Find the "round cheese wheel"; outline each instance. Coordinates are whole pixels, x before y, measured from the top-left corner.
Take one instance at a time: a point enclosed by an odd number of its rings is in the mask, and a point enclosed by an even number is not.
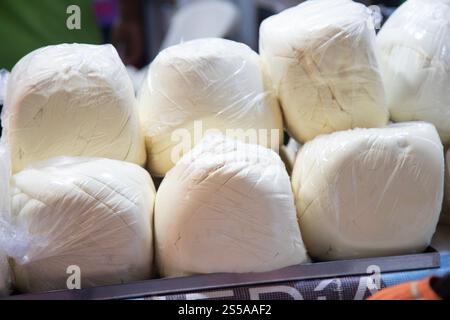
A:
[[[444,169],[443,147],[436,130],[432,124],[418,122],[393,125],[380,129],[358,129],[320,136],[302,147],[295,163],[292,181],[301,231],[308,251],[311,256],[319,260],[332,260],[415,253],[423,251],[430,243],[438,221],[443,199]]]
[[[322,134],[359,127],[377,127],[387,125],[388,115],[385,104],[385,96],[375,51],[375,32],[371,17],[371,12],[364,5],[348,0],[316,0],[303,3],[264,20],[260,29],[260,51],[265,71],[270,75],[273,87],[280,101],[288,130],[295,139],[302,143]]]
[[[190,41],[163,50],[151,64],[147,79],[141,89],[139,107],[145,135],[148,158],[147,166],[153,176],[163,176],[187,152],[209,133],[220,133],[247,143],[257,143],[277,150],[282,141],[283,135],[282,115],[275,97],[267,88],[261,69],[259,56],[246,45],[223,39],[208,38]]]
[[[23,292],[32,292],[71,288],[79,283],[82,288],[144,280],[151,277],[153,256],[152,224],[155,189],[149,174],[139,166],[130,163],[107,159],[56,158],[27,169],[13,176],[12,181],[12,210],[14,227],[22,233],[20,248],[15,254],[13,268],[15,275],[17,288]]]
[[[11,146],[12,166],[13,172],[17,172],[31,164],[54,157],[61,156],[101,157],[127,161],[141,165],[145,165],[145,146],[140,127],[133,86],[124,66],[113,46],[109,45],[100,46],[80,44],[63,44],[41,48],[32,52],[20,60],[12,70],[8,84],[2,120],[4,128],[3,137]]]
[[[155,235],[157,259],[161,276],[175,276],[204,273],[225,272],[264,272],[306,262],[307,258],[297,221],[292,193],[287,172],[279,156],[273,151],[257,145],[245,144],[235,140],[216,135],[208,135],[190,152],[183,157],[173,169],[169,171],[158,190],[155,208]]]

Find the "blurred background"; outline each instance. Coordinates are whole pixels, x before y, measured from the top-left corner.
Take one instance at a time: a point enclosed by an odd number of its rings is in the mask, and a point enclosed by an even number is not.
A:
[[[184,41],[205,37],[221,37],[243,42],[257,51],[258,47],[258,33],[260,22],[269,16],[305,1],[297,0],[38,0],[0,0],[0,69],[11,70],[17,61],[28,53],[40,47],[53,44],[78,42],[95,44],[113,43],[127,67],[136,89],[145,75],[146,67],[162,49]],[[399,0],[373,1],[359,0],[366,5],[379,5],[385,19],[404,1]],[[69,24],[73,25],[78,17],[80,23],[78,28],[69,28]]]

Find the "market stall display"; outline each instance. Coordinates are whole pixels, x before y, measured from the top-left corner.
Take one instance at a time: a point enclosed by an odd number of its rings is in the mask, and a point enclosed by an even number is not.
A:
[[[365,6],[349,0],[318,0],[308,1],[270,17],[261,23],[260,34],[260,50],[264,68],[271,78],[273,87],[280,101],[284,114],[287,128],[292,136],[301,143],[308,141],[321,134],[359,127],[380,127],[386,125],[389,116],[386,109],[384,89],[376,56],[375,33],[371,12]]]
[[[258,55],[245,45],[228,40],[211,38],[189,41],[163,50],[151,64],[147,80],[141,89],[139,107],[145,135],[148,158],[147,166],[152,176],[164,176],[167,171],[172,168],[178,159],[192,148],[209,130],[239,139],[245,142],[257,143],[278,150],[283,137],[282,115],[275,97],[266,88]]]
[[[389,110],[394,121],[413,121],[420,120],[429,122],[435,125],[444,144],[448,144],[450,140],[450,96],[448,92],[450,85],[450,0],[437,0],[433,1],[421,0],[409,0],[394,13],[385,24],[379,33],[377,41],[380,49],[380,64],[382,68]]]
[[[109,159],[65,158],[55,158],[28,168],[12,176],[12,216],[11,227],[21,236],[13,238],[8,246],[8,253],[13,260],[13,267],[17,288],[22,292],[35,292],[71,288],[67,284],[72,273],[80,272],[80,286],[84,288],[102,285],[123,283],[150,278],[152,273],[153,253],[153,209],[155,194],[154,186],[148,173],[137,165]]]
[[[449,30],[450,0],[410,0],[392,16],[376,40],[373,13],[364,5],[348,0],[315,0],[306,2],[266,19],[260,27],[260,56],[244,44],[224,39],[208,38],[184,42],[164,49],[151,64],[136,98],[131,81],[115,49],[110,45],[63,44],[41,48],[22,58],[10,73],[1,71],[0,98],[5,104],[2,116],[3,134],[0,145],[0,297],[12,293],[12,298],[109,298],[180,299],[224,297],[254,299],[289,297],[296,299],[364,299],[385,286],[411,276],[411,269],[430,273],[449,272],[448,229],[440,225],[433,246],[429,247],[439,222],[450,221],[450,151],[443,146],[450,141],[448,89],[450,85]],[[375,287],[366,282],[372,275],[379,276]],[[417,121],[388,124],[390,109],[393,121]]]
[[[125,69],[114,47],[110,45],[99,46],[79,44],[64,44],[42,48],[32,52],[20,60],[13,69],[9,79],[2,118],[3,132],[2,139],[10,145],[13,172],[17,172],[31,164],[57,156],[69,156],[102,157],[133,162],[143,166],[145,162],[145,151],[143,138],[140,128],[133,87]]]
[[[436,130],[432,124],[417,122],[391,125],[387,128],[375,129],[357,129],[321,136],[303,146],[295,163],[292,181],[301,231],[307,250],[312,257],[322,260],[348,259],[366,257],[383,256],[421,252],[429,246],[438,222],[443,199],[444,167],[443,148]]]
[[[172,170],[168,172],[157,193],[155,208],[155,245],[159,270],[162,276],[176,276],[202,273],[225,272],[260,272],[274,270],[308,261],[296,218],[295,207],[288,176],[284,164],[276,153],[262,146],[247,144],[221,136],[210,135],[206,137],[190,152],[183,157]]]

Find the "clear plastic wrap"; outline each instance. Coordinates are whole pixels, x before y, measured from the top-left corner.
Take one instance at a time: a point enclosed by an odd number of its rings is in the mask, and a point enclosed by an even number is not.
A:
[[[378,127],[386,125],[388,120],[384,90],[376,54],[374,25],[372,12],[365,6],[349,0],[317,0],[305,2],[295,7],[286,10],[263,21],[260,30],[260,52],[264,68],[270,77],[275,91],[280,101],[288,130],[295,139],[302,143],[322,134],[359,127]]]
[[[25,169],[12,177],[12,215],[8,231],[11,235],[4,245],[11,259],[17,289],[22,292],[33,292],[82,287],[81,288],[143,280],[151,277],[153,258],[153,212],[155,189],[149,174],[143,169],[131,163],[107,159],[67,158],[54,158]]]
[[[11,146],[12,168],[14,174],[32,163],[58,156],[102,157],[133,162],[141,165],[145,165],[145,147],[138,116],[132,83],[114,47],[110,45],[101,46],[78,44],[63,44],[41,48],[32,52],[20,60],[12,70],[8,84],[4,109],[2,115],[2,124],[4,128],[2,139]]]
[[[10,158],[9,151],[5,145],[0,143],[0,297],[4,296],[9,294],[11,288],[12,276],[6,252],[2,245],[8,235],[6,231],[7,225],[6,223],[10,216],[10,192],[9,183],[11,174],[10,165]]]
[[[145,136],[148,156],[147,167],[153,176],[162,176],[208,132],[220,133],[242,141],[270,147],[277,151],[283,138],[283,127],[281,111],[272,92],[266,90],[267,86],[261,69],[259,56],[246,45],[227,40],[211,38],[189,41],[169,48],[161,52],[151,64],[146,81],[142,87],[139,102],[139,108]]]
[[[281,159],[274,151],[255,144],[245,144],[221,135],[208,135],[178,162],[174,168],[169,171],[158,190],[155,207],[155,245],[159,270],[162,276],[174,276],[203,273],[226,272],[260,272],[274,270],[308,261],[296,218],[295,206],[288,175]]]
[[[292,181],[300,227],[307,250],[312,257],[321,260],[332,260],[415,253],[423,251],[430,243],[438,222],[443,199],[444,171],[443,147],[434,125],[421,122],[413,122],[393,125],[378,129],[356,129],[321,136],[303,145],[295,163]]]
[[[450,0],[409,0],[396,10],[380,31],[377,39],[380,50],[380,59],[385,85],[389,110],[394,121],[405,121],[420,120],[433,123],[436,127],[444,144],[450,143],[450,28]]]

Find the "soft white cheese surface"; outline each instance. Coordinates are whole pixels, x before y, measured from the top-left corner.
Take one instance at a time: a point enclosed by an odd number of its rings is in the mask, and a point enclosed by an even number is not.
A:
[[[384,78],[389,110],[394,121],[410,121],[419,120],[433,123],[436,127],[444,144],[448,145],[450,141],[450,0],[409,0],[397,10],[393,14],[383,27],[378,36],[378,43],[380,50],[380,62]]]
[[[422,251],[429,245],[439,219],[443,199],[444,169],[443,148],[436,130],[432,124],[418,122],[393,125],[380,129],[357,129],[321,136],[303,146],[295,163],[292,181],[300,227],[305,244],[311,256],[323,260],[355,258],[413,253]]]
[[[173,169],[169,171],[158,190],[155,208],[155,227],[157,259],[161,276],[174,276],[203,273],[226,272],[263,272],[302,263],[308,260],[300,233],[296,216],[294,202],[288,176],[283,163],[276,153],[261,146],[245,144],[222,136],[208,135],[194,149],[183,157]]]
[[[17,172],[31,164],[57,156],[101,157],[127,161],[143,165],[145,161],[145,149],[143,137],[141,133],[133,87],[130,79],[114,47],[110,45],[99,46],[80,44],[63,44],[41,48],[32,52],[20,60],[13,69],[9,79],[2,119],[4,128],[3,137],[10,144],[11,150],[13,172]]]
[[[375,51],[375,32],[370,12],[364,5],[348,0],[317,0],[305,2],[295,7],[286,10],[263,21],[260,30],[260,51],[264,68],[272,80],[273,87],[280,101],[288,130],[295,139],[302,143],[310,140],[320,134],[360,127],[377,127],[386,125],[388,118],[385,102],[385,96]]]
[[[224,134],[248,143],[256,143],[278,150],[283,134],[282,115],[274,95],[269,91],[262,73],[259,56],[246,45],[223,39],[208,38],[186,42],[163,50],[151,64],[146,82],[141,89],[139,107],[145,135],[148,158],[147,166],[152,175],[162,176],[186,153],[200,141],[202,137],[212,130],[217,134]],[[272,138],[271,133],[276,133]]]
[[[20,172],[12,177],[12,201],[13,225],[22,235],[23,241],[14,256],[14,270],[18,289],[23,292],[48,291],[58,289],[67,289],[68,272],[70,266],[80,267],[82,288],[150,279],[152,270],[153,256],[152,224],[155,189],[149,174],[143,168],[131,163],[107,159],[55,158]]]

